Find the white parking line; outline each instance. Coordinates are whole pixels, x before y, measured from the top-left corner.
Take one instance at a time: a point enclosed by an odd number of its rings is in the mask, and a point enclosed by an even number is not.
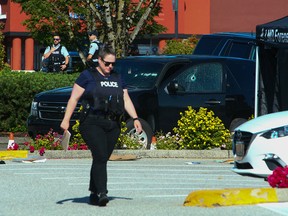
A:
[[[258,206],[268,209],[272,211],[280,214],[285,215],[287,216],[288,214],[288,203],[286,202],[282,203],[272,203],[258,204]]]
[[[163,198],[178,197],[187,197],[187,194],[182,194],[184,195],[179,194],[177,195],[149,195],[144,197],[147,198]]]
[[[112,171],[141,171],[158,172],[168,172],[166,171],[175,172],[210,172],[208,173],[216,172],[220,172],[218,171],[225,172],[233,172],[229,169],[224,169],[226,170],[218,169],[212,169],[214,170],[206,169],[180,169],[182,170],[176,169],[155,169],[147,168],[149,169],[143,168],[144,169],[138,168],[134,169],[130,168],[116,168],[118,169],[112,168],[108,168],[108,172],[109,170]]]
[[[58,174],[65,175],[83,175],[83,173],[87,173],[86,171],[84,172],[80,173],[82,172],[68,173],[58,173],[44,172],[46,173],[42,172],[35,172],[27,173],[29,172],[24,173],[20,172],[22,173],[12,173],[15,175],[60,175]]]
[[[59,180],[64,179],[62,180],[71,179],[89,179],[89,176],[85,177],[50,177],[44,178],[46,177],[42,178],[44,177],[40,178],[43,180]]]
[[[114,177],[108,176],[108,179],[118,179],[116,180],[123,179],[140,179],[155,180],[159,180],[159,178],[154,176],[155,177],[141,177],[143,176],[137,177],[132,176],[124,177],[116,176]],[[47,180],[54,180],[74,178],[89,178],[89,176],[85,177],[43,177],[40,179]],[[166,177],[163,179],[168,180],[179,180],[179,177]],[[195,181],[195,178],[191,177],[192,178],[186,178],[183,180],[188,180]],[[200,180],[198,181],[203,181],[203,178],[202,180],[198,179]],[[229,175],[224,175],[227,176],[231,176]],[[227,181],[225,180],[223,179],[223,181]],[[211,182],[213,180],[212,178]],[[205,181],[207,180],[206,178]],[[223,176],[222,174],[221,176]],[[215,179],[214,180],[215,182]]]
[[[182,188],[184,187],[177,188],[179,187],[173,187],[175,188],[171,187],[165,188],[166,187],[158,188],[141,188],[137,187],[139,188],[114,188],[116,189],[112,188],[107,190],[112,191],[153,191],[166,190],[170,191],[177,190],[177,191],[182,190],[189,190],[187,191],[199,190],[212,189],[209,187],[210,188],[196,187],[190,187]],[[219,188],[211,188],[217,190],[217,189],[221,189]]]

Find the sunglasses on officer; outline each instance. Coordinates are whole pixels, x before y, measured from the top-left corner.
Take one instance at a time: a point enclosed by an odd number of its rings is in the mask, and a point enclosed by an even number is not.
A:
[[[54,41],[59,41],[61,39],[59,38],[53,38]]]
[[[109,62],[105,61],[102,57],[101,59],[102,61],[106,67],[111,66],[109,65],[115,66],[115,62]]]

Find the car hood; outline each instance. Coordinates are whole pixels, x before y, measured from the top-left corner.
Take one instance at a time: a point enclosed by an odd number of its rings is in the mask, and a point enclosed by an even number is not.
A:
[[[237,130],[245,131],[253,133],[258,133],[264,131],[283,126],[288,125],[288,111],[283,111],[281,112],[273,113],[261,116],[254,119],[248,121],[242,124],[238,127],[234,130],[236,131]]]
[[[58,88],[46,91],[41,92],[35,95],[34,101],[35,100],[42,100],[47,98],[45,97],[51,97],[51,96],[55,97],[59,98],[57,97],[65,98],[65,100],[70,97],[72,91],[72,87],[61,87],[63,88]],[[135,87],[128,87],[128,89],[130,96],[136,94],[136,96],[139,92],[143,93],[144,92],[151,91],[151,89],[143,89]]]
[[[41,92],[36,95],[36,97],[41,97],[43,95],[56,95],[54,94],[58,95],[56,94],[67,95],[71,95],[72,89],[72,87],[61,87],[63,88],[58,88],[46,91]]]

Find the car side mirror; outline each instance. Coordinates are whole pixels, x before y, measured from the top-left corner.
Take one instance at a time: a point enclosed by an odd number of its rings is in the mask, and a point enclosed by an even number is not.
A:
[[[178,82],[176,81],[171,81],[167,86],[167,90],[169,94],[176,94],[178,92],[179,88]]]

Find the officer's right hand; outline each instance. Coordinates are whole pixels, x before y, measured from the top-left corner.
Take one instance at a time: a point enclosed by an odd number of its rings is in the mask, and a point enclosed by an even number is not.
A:
[[[69,121],[67,121],[63,120],[60,125],[60,126],[64,131],[67,130],[68,130],[69,126]]]

